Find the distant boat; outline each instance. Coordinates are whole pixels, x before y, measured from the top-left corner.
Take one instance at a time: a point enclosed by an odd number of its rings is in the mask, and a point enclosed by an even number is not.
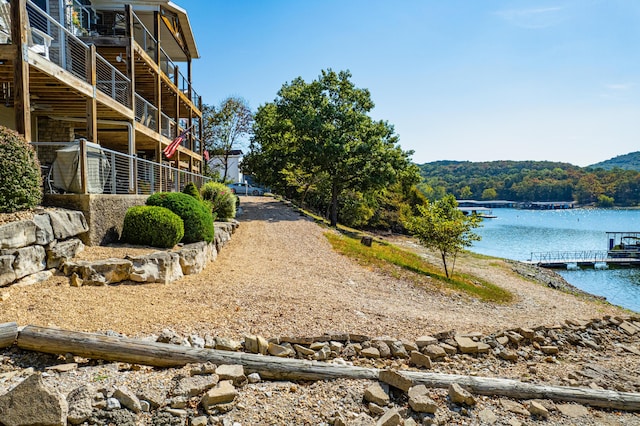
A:
[[[631,259],[640,258],[640,232],[607,232],[607,237],[609,242],[608,253],[608,258],[627,258]]]
[[[472,215],[485,219],[493,218],[497,218],[497,216],[493,214],[491,209],[483,207],[457,207],[465,216]]]

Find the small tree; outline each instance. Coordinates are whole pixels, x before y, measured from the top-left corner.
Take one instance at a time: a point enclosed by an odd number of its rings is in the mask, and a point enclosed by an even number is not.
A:
[[[452,276],[457,254],[466,247],[470,247],[473,241],[479,241],[481,237],[471,231],[480,226],[481,219],[473,215],[465,216],[457,207],[457,203],[453,195],[448,195],[443,198],[432,203],[428,202],[424,205],[417,206],[419,214],[410,216],[405,221],[405,226],[409,232],[416,236],[422,245],[438,251],[441,256],[446,277]],[[453,264],[450,272],[447,261],[449,256],[453,256]]]
[[[229,166],[229,158],[233,150],[239,149],[246,145],[251,134],[254,121],[254,117],[247,101],[240,97],[228,97],[221,102],[218,107],[205,105],[203,109],[204,134],[205,146],[209,151],[210,155],[220,159],[222,170],[220,174],[220,180],[224,182],[228,178]]]

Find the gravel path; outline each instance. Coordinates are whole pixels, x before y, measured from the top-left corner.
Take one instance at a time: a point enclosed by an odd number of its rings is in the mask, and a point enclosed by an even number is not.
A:
[[[450,295],[431,289],[427,278],[423,286],[401,281],[364,268],[333,251],[323,234],[326,230],[277,201],[267,197],[244,197],[241,204],[244,212],[239,218],[241,225],[217,259],[200,274],[186,277],[169,285],[156,284],[74,288],[69,286],[67,277],[58,276],[43,284],[22,288],[7,288],[10,298],[0,312],[0,322],[14,321],[21,325],[54,325],[67,329],[86,331],[113,330],[133,336],[157,333],[168,327],[182,333],[205,333],[230,337],[240,337],[247,333],[269,336],[312,335],[335,331],[413,339],[421,335],[446,330],[491,332],[497,329],[518,326],[525,327],[557,323],[569,318],[589,318],[621,313],[617,308],[559,292],[523,279],[504,262],[493,260],[458,261],[458,268],[485,278],[517,294],[517,301],[508,305],[489,304],[454,294]],[[120,257],[140,249],[88,247],[81,258]]]

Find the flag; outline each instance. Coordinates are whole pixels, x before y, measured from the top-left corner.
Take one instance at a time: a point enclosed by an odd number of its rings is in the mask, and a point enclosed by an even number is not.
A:
[[[203,152],[204,160],[208,162],[210,158],[209,155],[208,150],[204,150]]]
[[[168,158],[170,158],[174,155],[178,148],[178,147],[182,142],[185,138],[188,133],[189,133],[192,126],[180,133],[163,151],[164,155]]]

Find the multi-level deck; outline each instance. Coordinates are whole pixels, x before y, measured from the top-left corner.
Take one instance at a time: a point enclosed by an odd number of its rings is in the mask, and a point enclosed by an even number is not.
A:
[[[55,158],[55,151],[66,143],[81,139],[96,143],[119,158],[110,177],[115,180],[117,175],[120,185],[102,187],[103,192],[142,194],[175,187],[180,188],[189,180],[200,179],[203,168],[202,117],[202,100],[191,83],[191,62],[198,54],[186,12],[169,1],[123,2],[104,0],[55,2],[23,0],[0,0],[0,95],[4,106],[0,106],[0,124],[15,129],[36,145],[43,168],[50,167]],[[189,130],[176,153],[170,160],[162,155],[162,150],[185,130]],[[81,175],[86,179],[86,169]]]

